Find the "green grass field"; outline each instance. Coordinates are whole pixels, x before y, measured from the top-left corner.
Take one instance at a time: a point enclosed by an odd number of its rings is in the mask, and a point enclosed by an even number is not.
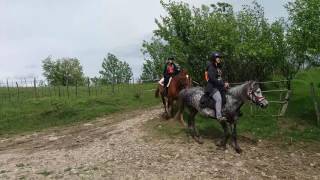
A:
[[[111,87],[104,87],[100,89],[91,88],[90,97],[86,87],[78,88],[78,96],[75,95],[74,89],[69,91],[69,99],[68,97],[66,89],[60,89],[60,98],[56,88],[55,96],[52,87],[50,93],[48,88],[38,89],[37,96],[34,95],[34,90],[31,88],[20,89],[20,93],[19,98],[15,92],[13,91],[17,89],[10,89],[11,95],[4,97],[2,95],[2,100],[0,103],[0,135],[16,134],[31,131],[37,131],[51,127],[68,125],[74,123],[84,121],[89,121],[95,118],[116,112],[125,111],[153,106],[159,103],[159,99],[154,99],[154,91],[145,91],[155,88],[155,84],[149,83],[151,84],[135,85],[122,85],[115,87],[115,92],[113,95]],[[2,88],[0,92],[4,93],[7,92],[7,88]]]

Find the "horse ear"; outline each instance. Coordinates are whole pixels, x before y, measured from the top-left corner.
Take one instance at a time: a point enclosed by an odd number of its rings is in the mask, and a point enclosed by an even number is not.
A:
[[[251,87],[254,89],[256,89],[260,87],[260,84],[256,81],[252,81],[252,83]]]
[[[250,88],[253,88],[255,81],[251,80],[249,82]]]
[[[249,83],[251,89],[255,89],[259,87],[259,85],[256,81],[252,80],[250,80]]]

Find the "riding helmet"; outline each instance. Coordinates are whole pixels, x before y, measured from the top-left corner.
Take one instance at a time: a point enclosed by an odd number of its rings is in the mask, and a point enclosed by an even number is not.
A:
[[[217,52],[212,52],[211,55],[211,60],[214,60],[219,57],[220,59],[222,57],[221,53]]]
[[[170,57],[166,60],[170,61],[168,60],[174,61],[174,57]]]

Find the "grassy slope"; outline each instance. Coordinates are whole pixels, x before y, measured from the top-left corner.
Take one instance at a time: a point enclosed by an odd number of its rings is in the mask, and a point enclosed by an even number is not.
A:
[[[316,68],[298,73],[293,82],[293,95],[289,105],[289,109],[288,109],[286,118],[284,119],[282,123],[290,124],[285,131],[286,136],[289,136],[296,139],[309,139],[320,140],[320,127],[316,127],[316,118],[314,106],[310,91],[310,83],[312,82],[315,84],[318,102],[320,102],[319,96],[320,90],[320,68]]]
[[[66,97],[55,97],[27,98],[21,99],[18,101],[10,101],[2,102],[0,106],[0,135],[21,133],[29,131],[35,131],[56,126],[61,126],[83,121],[88,121],[100,116],[101,116],[116,112],[129,110],[143,108],[159,104],[159,100],[154,98],[154,91],[142,91],[142,89],[152,89],[156,86],[153,84],[142,85],[125,87],[121,89],[114,94],[112,94],[110,90],[104,92],[100,95],[91,95],[90,97],[86,95],[79,97],[70,97],[69,99]],[[138,97],[140,93],[142,93],[140,97]]]

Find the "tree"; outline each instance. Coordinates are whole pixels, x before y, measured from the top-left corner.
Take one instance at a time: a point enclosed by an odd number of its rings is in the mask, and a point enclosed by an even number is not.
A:
[[[149,60],[146,60],[143,65],[142,73],[140,78],[141,80],[146,81],[154,80],[159,78],[159,74],[156,71],[156,69],[153,61]]]
[[[291,56],[294,60],[297,70],[306,65],[309,66],[320,65],[320,5],[319,0],[296,0],[293,2],[289,2],[286,6],[289,14],[289,18],[288,39],[291,50]]]
[[[251,6],[244,6],[242,10],[236,13],[233,11],[233,7],[227,3],[219,3],[208,6],[204,5],[201,8],[191,7],[186,3],[169,1],[167,4],[161,1],[162,5],[167,12],[167,16],[161,18],[156,20],[157,28],[154,32],[154,37],[148,42],[143,42],[143,52],[145,56],[145,62],[143,66],[143,78],[150,77],[155,73],[160,77],[165,58],[169,55],[174,55],[178,63],[184,68],[188,69],[195,81],[203,82],[204,71],[212,51],[220,51],[224,56],[224,70],[226,73],[226,79],[232,82],[239,81],[243,81],[251,79],[256,80],[265,80],[272,77],[274,73],[282,72],[279,68],[279,64],[283,65],[287,58],[288,54],[286,49],[285,27],[281,20],[270,24],[264,16],[264,10],[255,0]]]
[[[122,67],[121,65],[122,77],[122,82],[127,83],[129,83],[132,78],[133,75],[132,70],[130,66],[127,62],[123,62]]]
[[[75,58],[65,58],[53,60],[51,56],[48,57],[42,61],[43,74],[46,78],[50,85],[60,85],[64,86],[68,85],[83,84],[84,82],[84,75],[82,67],[79,60]]]
[[[141,77],[142,80],[150,80],[159,79],[162,75],[163,71],[163,67],[166,60],[169,57],[175,56],[174,52],[170,48],[170,46],[166,45],[161,39],[153,38],[152,38],[150,42],[144,41],[141,49],[144,55],[145,63],[144,61],[142,72],[143,70]]]
[[[104,58],[102,65],[103,71],[102,69],[99,73],[103,76],[101,77],[109,84],[125,83],[129,83],[130,80],[133,74],[131,68],[127,62],[123,62],[119,60],[116,56],[110,53],[108,53],[107,58]]]

